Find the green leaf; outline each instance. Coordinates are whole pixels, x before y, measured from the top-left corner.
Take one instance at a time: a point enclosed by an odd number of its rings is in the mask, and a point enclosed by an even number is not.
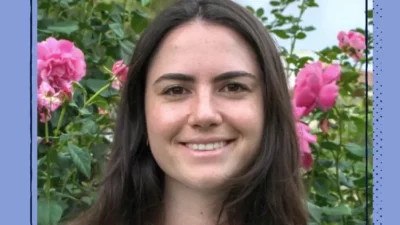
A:
[[[60,143],[64,143],[71,139],[73,136],[73,134],[69,133],[62,133],[60,136],[60,140],[59,138]]]
[[[321,147],[329,150],[339,150],[340,148],[341,147],[337,144],[332,142],[326,141],[327,142],[323,142],[321,143]]]
[[[99,96],[91,103],[96,105],[103,109],[107,109],[107,108],[109,104],[107,100],[106,99]]]
[[[69,143],[68,145],[68,149],[71,156],[71,158],[74,164],[78,169],[81,173],[82,173],[88,178],[90,178],[91,170],[91,157],[88,151],[86,151],[73,144]]]
[[[86,108],[83,108],[79,109],[79,111],[81,114],[82,115],[87,116],[93,114]]]
[[[318,163],[323,167],[325,168],[329,168],[333,166],[334,166],[334,161],[326,159],[318,159]]]
[[[113,5],[117,7],[111,12],[110,12],[109,16],[111,20],[112,21],[116,23],[121,24],[122,22],[121,14],[123,10],[118,9],[118,4],[113,3],[115,4]]]
[[[354,181],[353,181],[356,186],[362,189],[366,187],[366,176],[362,176],[362,177],[354,179]]]
[[[77,88],[79,88],[85,96],[87,93],[85,88],[78,82],[73,81],[72,84],[74,89]]]
[[[318,194],[321,196],[323,196],[327,197],[329,192],[329,184],[327,180],[322,177],[316,177],[313,185],[316,192]]]
[[[303,32],[299,32],[296,36],[296,38],[300,40],[306,38],[306,34]]]
[[[85,134],[93,135],[97,133],[98,129],[98,127],[96,123],[93,120],[87,119],[83,121],[83,124],[81,130],[82,133]]]
[[[264,22],[265,22],[269,19],[267,17],[263,16],[262,18],[261,16],[261,21]]]
[[[326,55],[329,59],[336,60],[337,59],[337,55],[339,55],[335,52],[330,52],[327,54]]]
[[[256,12],[257,17],[262,17],[264,14],[264,9],[263,8],[259,8]]]
[[[78,22],[72,21],[64,21],[66,22],[61,22],[47,27],[47,30],[54,32],[64,33],[67,34],[71,34],[71,33],[76,31],[79,29]]]
[[[141,5],[144,7],[148,6],[151,2],[151,0],[141,0]]]
[[[314,31],[316,28],[313,26],[306,26],[308,27],[304,27],[303,30],[309,32],[310,31]]]
[[[150,21],[151,17],[146,13],[142,11],[138,10],[135,10],[131,12],[131,18],[132,16],[131,23],[131,27],[135,32],[139,34],[143,32],[143,31],[148,25]]]
[[[306,5],[309,7],[318,7],[319,5],[313,0],[308,0],[307,2],[306,0]]]
[[[59,168],[64,169],[70,168],[71,164],[71,159],[67,152],[66,154],[65,152],[63,153],[58,153],[57,156],[56,162]]]
[[[38,202],[38,217],[37,219],[38,225],[57,225],[61,218],[63,213],[63,210],[61,206],[56,202],[52,200],[43,199],[39,199]]]
[[[303,68],[305,64],[311,61],[311,63],[314,59],[311,57],[305,56],[307,57],[303,57],[299,58],[297,62],[298,64],[297,63],[298,68]]]
[[[344,185],[349,188],[353,188],[354,187],[354,183],[353,183],[352,179],[347,176],[340,170],[339,171],[339,180],[342,185]]]
[[[348,83],[352,83],[357,81],[361,75],[359,72],[354,71],[350,69],[344,68],[341,72],[341,76],[340,78],[341,82]]]
[[[351,221],[351,224],[352,225],[363,225],[367,224],[366,221],[361,220],[354,218],[351,219],[353,220],[349,221],[349,225]],[[363,213],[365,210],[366,209],[363,209]]]
[[[316,205],[312,204],[314,203],[308,202],[307,203],[309,212],[314,221],[318,223],[319,224],[320,224],[322,213],[322,209]]]
[[[110,29],[120,38],[124,37],[124,32],[122,28],[122,25],[119,23],[111,23],[113,24],[109,24]]]
[[[122,58],[125,64],[129,64],[129,62],[134,51],[135,47],[135,46],[131,41],[125,40],[123,41],[121,41],[120,44],[121,48],[120,49],[121,58]]]
[[[111,11],[113,9],[113,5],[112,5],[108,3],[100,2],[101,3],[97,3],[96,6],[96,10],[101,12],[102,11]]]
[[[100,89],[110,83],[109,82],[109,81],[101,79],[87,79],[87,80],[80,82],[82,83],[95,93],[96,92],[100,90]],[[100,96],[105,97],[105,98],[119,94],[120,93],[111,87],[107,89],[100,93]]]
[[[92,149],[93,154],[93,158],[98,159],[96,160],[100,160],[106,155],[109,148],[109,145],[103,143],[99,143],[95,145],[94,145]]]
[[[332,216],[340,216],[351,215],[351,209],[347,206],[344,205],[340,206],[331,208],[327,207],[323,207],[322,210],[325,215]]]
[[[336,52],[334,53],[340,54],[341,53],[341,49],[337,46],[333,46],[331,49],[331,51]]]
[[[343,146],[348,150],[348,152],[354,156],[362,158],[365,157],[365,148],[364,148],[361,146],[357,144],[353,143],[348,143]]]
[[[279,37],[283,39],[287,39],[291,37],[287,34],[287,32],[283,30],[275,29],[277,30],[271,30],[271,32],[275,34]]]
[[[278,1],[270,1],[270,5],[273,6],[279,6],[280,4],[280,2]]]
[[[79,108],[75,102],[73,101],[69,102],[69,105],[67,106],[71,106],[70,107],[78,109]]]
[[[368,18],[373,18],[373,10],[368,10]]]

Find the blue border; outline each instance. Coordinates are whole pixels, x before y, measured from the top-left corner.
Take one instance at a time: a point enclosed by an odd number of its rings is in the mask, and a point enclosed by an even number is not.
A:
[[[31,127],[32,131],[31,136],[32,137],[31,142],[32,146],[30,151],[31,161],[31,208],[30,225],[37,225],[37,109],[37,62],[36,64],[37,58],[37,0],[30,0],[31,10],[31,47],[31,58],[32,62],[30,66],[31,66],[31,102]]]
[[[3,150],[0,159],[0,176],[4,182],[0,187],[0,196],[1,224],[36,224],[37,218],[36,200],[37,190],[36,161],[37,143],[36,84],[36,45],[37,33],[36,28],[37,0],[31,0],[24,5],[17,1],[7,1],[3,3],[3,8],[18,9],[19,12],[17,16],[14,10],[4,10],[0,17],[4,31],[14,31],[0,37],[4,53],[1,61],[3,74],[2,78],[3,86],[0,90],[3,97],[2,104],[7,110],[0,110],[0,118],[3,118],[3,131],[0,138],[3,142]],[[397,222],[398,209],[397,204],[400,200],[397,183],[397,167],[400,156],[397,146],[398,133],[394,128],[400,127],[397,108],[398,99],[396,93],[397,85],[400,81],[398,69],[398,60],[396,56],[398,45],[398,38],[395,27],[398,10],[400,6],[400,2],[391,0],[374,0],[374,30],[373,34],[374,42],[374,57],[373,114],[374,138],[373,142],[374,152],[373,170],[374,174],[373,189],[373,224],[393,224]],[[385,40],[383,43],[383,31],[385,31]],[[390,93],[383,95],[383,89]],[[383,147],[384,145],[388,150],[384,152]],[[384,180],[383,176],[391,178]],[[12,17],[17,17],[10,22]],[[383,48],[384,42],[387,47]]]
[[[400,6],[400,2],[391,0],[374,0],[374,30],[373,34],[374,42],[374,83],[373,87],[374,97],[374,104],[373,121],[374,131],[373,140],[374,156],[373,167],[374,183],[373,194],[374,194],[373,203],[374,208],[373,215],[374,224],[398,224],[398,218],[400,197],[398,193],[399,176],[398,169],[400,154],[398,145],[400,124],[398,106],[399,101],[398,96],[398,87],[400,80],[397,54],[400,50],[398,43],[397,27],[398,23],[398,10]]]
[[[36,127],[36,85],[36,59],[36,14],[37,0],[22,1],[2,1],[2,7],[4,10],[0,14],[0,18],[3,35],[0,35],[0,41],[2,53],[0,62],[1,66],[1,78],[2,86],[0,89],[0,94],[2,97],[0,114],[2,129],[0,137],[2,144],[0,162],[0,176],[1,180],[0,191],[0,224],[32,224],[36,224],[36,170],[36,138],[37,134]]]
[[[383,111],[382,103],[380,98],[384,97],[382,92],[383,88],[382,79],[382,63],[383,51],[381,39],[383,23],[381,3],[382,5],[385,0],[375,0],[373,4],[373,16],[374,30],[373,35],[374,55],[373,62],[374,60],[373,93],[373,155],[374,153],[373,162],[373,224],[383,224],[383,194],[382,185],[383,180],[382,178],[383,174],[382,165],[383,167],[382,149],[383,141],[382,118],[381,118]]]

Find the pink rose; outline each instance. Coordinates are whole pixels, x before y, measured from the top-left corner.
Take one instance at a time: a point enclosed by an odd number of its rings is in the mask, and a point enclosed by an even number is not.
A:
[[[315,143],[317,140],[316,135],[311,134],[309,126],[300,120],[306,108],[304,107],[299,107],[293,106],[294,108],[294,113],[296,121],[296,129],[298,141],[299,148],[301,153],[302,167],[308,170],[312,167],[313,161],[313,159],[311,151],[309,144],[311,143]]]
[[[115,62],[112,68],[112,72],[116,75],[117,79],[114,80],[111,86],[117,90],[119,90],[122,85],[125,81],[128,73],[129,68],[123,63],[123,60],[118,60],[120,61]]]
[[[348,33],[342,31],[338,33],[337,38],[339,42],[339,47],[342,51],[343,52],[347,54],[351,57],[356,61],[357,61],[363,56],[363,52],[366,48],[365,40],[365,36],[362,34],[358,32],[353,31],[349,31]]]
[[[365,40],[365,36],[358,32],[350,31],[348,34],[349,43],[352,48],[357,49],[365,49],[366,47]]]
[[[57,40],[51,37],[37,44],[38,53],[37,57],[38,81],[38,87],[44,81],[57,91],[70,88],[67,87],[74,81],[79,82],[86,73],[86,64],[83,52],[79,48],[75,47],[73,43],[67,40]]]
[[[62,103],[62,99],[60,97],[60,93],[56,93],[54,89],[46,82],[42,82],[39,87],[37,91],[38,104],[37,105],[39,114],[41,119],[39,120],[43,123],[47,121],[51,118],[50,115],[51,112],[56,110]]]
[[[321,62],[314,63],[306,64],[304,68],[300,70],[296,78],[296,82],[294,90],[294,100],[295,106],[300,107],[305,107],[304,115],[308,115],[316,107],[318,107],[324,111],[326,111],[335,105],[338,94],[339,87],[335,84],[340,78],[340,65],[330,65],[324,69]]]
[[[349,45],[349,40],[347,36],[346,32],[342,31],[340,31],[337,36],[337,38],[339,41],[339,47],[342,51],[346,51],[346,49]]]

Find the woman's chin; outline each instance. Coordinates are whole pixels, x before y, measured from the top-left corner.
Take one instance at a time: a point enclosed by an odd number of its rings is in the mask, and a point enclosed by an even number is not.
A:
[[[188,188],[195,190],[198,190],[202,192],[213,192],[223,190],[225,190],[224,185],[226,185],[226,180],[227,179],[222,176],[215,174],[212,176],[209,174],[196,174],[198,175],[187,176],[189,177],[185,179],[181,179],[181,183]]]

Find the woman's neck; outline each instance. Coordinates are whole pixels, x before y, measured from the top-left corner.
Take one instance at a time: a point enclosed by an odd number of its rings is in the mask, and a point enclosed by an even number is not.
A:
[[[186,186],[169,177],[166,177],[165,182],[165,187],[163,205],[164,216],[163,221],[158,224],[165,225],[216,225],[217,220],[220,212],[222,199],[225,197],[223,193],[214,193],[204,192],[186,187]],[[223,212],[219,221],[220,225],[225,224],[226,216]]]

